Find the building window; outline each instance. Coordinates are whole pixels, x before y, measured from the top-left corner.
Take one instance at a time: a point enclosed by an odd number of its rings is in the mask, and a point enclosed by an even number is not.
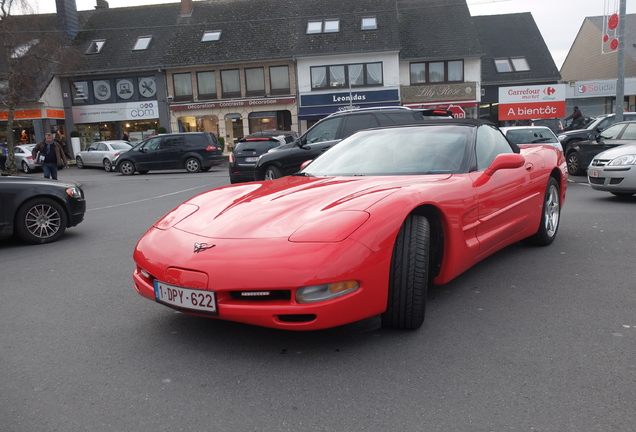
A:
[[[245,73],[246,95],[249,96],[265,96],[265,90],[264,69],[260,67],[258,68],[246,68]]]
[[[350,83],[352,87],[375,86],[383,85],[383,79],[382,62],[375,63],[367,63],[347,65],[320,66],[311,68],[312,89],[341,88],[348,87]]]
[[[174,92],[174,97],[175,101],[179,101],[192,100],[192,94],[193,96],[192,88],[191,73],[179,73],[177,74],[173,74]]]
[[[504,59],[494,59],[495,67],[498,73],[503,73],[512,72],[512,66],[508,58]]]
[[[463,60],[455,60],[451,61],[440,61],[432,62],[410,63],[410,75],[411,85],[416,85],[426,83],[439,83],[462,82],[464,81],[463,68]]]
[[[223,98],[232,98],[241,96],[240,77],[239,70],[238,69],[234,70],[225,70],[221,71],[221,75],[222,95]]]
[[[307,34],[315,34],[322,33],[322,21],[309,21],[307,27]]]
[[[365,31],[366,30],[376,30],[377,28],[377,21],[376,17],[365,17],[363,18],[362,19],[361,30]]]
[[[494,60],[495,67],[498,73],[518,72],[531,71],[530,67],[525,57],[516,57],[514,58],[498,58]]]
[[[530,71],[530,68],[528,63],[525,57],[520,57],[518,58],[511,58],[511,62],[514,69],[514,70],[519,72],[524,71]]]
[[[333,33],[339,32],[339,19],[328,19],[324,20],[316,20],[308,21],[307,30],[307,34]]]
[[[269,68],[271,94],[275,95],[282,94],[290,94],[290,89],[289,66],[273,66]]]
[[[139,37],[133,48],[133,51],[140,50],[147,50],[152,39],[152,36],[142,36],[144,37]]]
[[[213,31],[205,31],[203,34],[201,41],[204,42],[215,41],[219,41],[221,36],[221,30],[215,30]]]
[[[216,74],[214,71],[206,71],[204,72],[197,72],[197,77],[198,99],[217,99]]]
[[[96,54],[100,53],[102,49],[105,44],[106,40],[94,40],[89,47],[86,52],[86,54]]]
[[[332,33],[339,32],[339,19],[333,19],[331,20],[325,20],[324,23],[324,33]]]

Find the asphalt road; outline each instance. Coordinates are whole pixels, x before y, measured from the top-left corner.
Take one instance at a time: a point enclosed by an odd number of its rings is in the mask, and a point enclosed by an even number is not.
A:
[[[131,253],[137,240],[153,222],[184,200],[207,189],[229,183],[225,166],[200,174],[169,172],[126,177],[96,169],[80,170],[74,167],[60,172],[59,178],[81,182],[88,197],[86,220],[55,244],[28,246],[13,240],[0,242],[0,432],[100,431],[470,431],[636,431],[636,275],[634,262],[636,199],[619,199],[578,182],[570,185],[557,240],[550,247],[538,248],[516,244],[492,256],[448,284],[430,290],[426,324],[418,331],[393,331],[380,328],[378,318],[334,329],[303,334],[186,316],[137,296],[133,286]]]

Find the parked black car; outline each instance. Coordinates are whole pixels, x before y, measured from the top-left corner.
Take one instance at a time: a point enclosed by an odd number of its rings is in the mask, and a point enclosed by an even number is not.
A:
[[[254,181],[254,168],[259,157],[274,148],[294,141],[297,137],[296,132],[286,131],[261,131],[244,137],[237,141],[229,158],[229,171],[230,181],[232,184],[242,182]]]
[[[558,138],[562,145],[565,155],[571,145],[577,142],[587,140],[590,133],[594,133],[597,134],[616,122],[615,118],[615,114],[606,114],[597,117],[583,129],[572,130],[559,134]],[[636,112],[623,113],[623,120],[625,121],[636,120]]]
[[[292,174],[298,171],[302,163],[308,160],[314,159],[322,153],[345,138],[360,130],[381,126],[417,122],[427,119],[440,118],[446,118],[453,119],[452,112],[447,110],[415,109],[395,106],[342,111],[333,114],[321,120],[313,126],[296,141],[273,149],[259,158],[254,169],[255,180],[269,180]]]
[[[26,178],[14,176],[1,176],[0,181],[0,239],[10,237],[15,234],[24,241],[33,244],[49,243],[57,240],[62,236],[66,229],[77,225],[83,220],[86,207],[83,189],[75,184],[44,179]]]
[[[136,172],[144,174],[151,170],[184,169],[192,173],[209,170],[213,166],[223,164],[222,147],[215,136],[209,132],[187,132],[185,133],[164,134],[148,138],[113,160],[116,171],[120,171],[124,175],[132,175]]]
[[[592,133],[588,134],[587,140],[574,143],[565,151],[568,170],[571,175],[583,175],[594,157],[599,153],[605,150],[621,145],[629,143],[636,142],[636,121],[628,121],[616,123],[599,133]]]

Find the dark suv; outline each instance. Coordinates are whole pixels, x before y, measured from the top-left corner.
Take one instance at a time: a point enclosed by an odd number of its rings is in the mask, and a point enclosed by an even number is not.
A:
[[[567,154],[569,147],[575,143],[589,139],[589,134],[597,134],[616,122],[615,114],[607,114],[596,117],[592,122],[587,124],[584,129],[571,130],[558,134],[558,138],[562,145],[565,154]],[[636,120],[636,112],[625,112],[623,115],[623,121],[629,121]]]
[[[137,172],[144,174],[151,170],[183,169],[192,173],[209,170],[213,166],[222,164],[224,160],[221,147],[217,139],[211,132],[189,132],[185,133],[164,134],[148,138],[121,155],[113,161],[113,166],[124,175],[131,175]]]
[[[345,138],[360,130],[381,126],[416,122],[432,118],[453,118],[452,112],[445,110],[434,110],[412,109],[405,107],[394,106],[388,107],[361,109],[337,112],[321,120],[313,126],[295,142],[276,147],[259,158],[254,169],[255,180],[269,180],[292,174],[298,171],[303,162],[314,159],[322,153]]]

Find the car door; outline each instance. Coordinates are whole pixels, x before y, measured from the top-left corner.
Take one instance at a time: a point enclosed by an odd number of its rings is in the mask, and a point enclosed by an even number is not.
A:
[[[168,135],[163,138],[160,147],[160,154],[162,161],[162,169],[176,169],[181,168],[182,161],[181,159],[185,152],[185,139],[183,135]],[[196,136],[191,138],[197,138]]]
[[[622,139],[623,136],[628,137],[632,136],[636,137],[636,128],[632,127],[629,132],[625,134],[627,127],[632,125],[627,123],[618,123],[610,126],[604,130],[594,139],[583,141],[572,147],[578,152],[580,165],[583,169],[587,167],[595,155],[607,149],[629,142],[629,140]]]
[[[139,149],[139,151],[129,155],[136,165],[137,170],[143,171],[161,169],[162,163],[160,148],[162,140],[162,136],[149,138]]]
[[[89,147],[90,150],[87,155],[88,160],[85,161],[86,164],[97,166],[102,166],[102,161],[108,149],[106,144],[102,142],[97,142]]]
[[[93,165],[94,163],[94,152],[96,151],[98,143],[94,143],[90,145],[89,145],[82,154],[82,159],[84,163],[84,165]]]
[[[509,143],[497,129],[488,125],[483,125],[478,128],[475,145],[476,169],[471,175],[474,182],[478,206],[478,221],[477,236],[479,243],[479,255],[487,254],[490,250],[526,228],[530,222],[537,217],[537,206],[542,206],[543,192],[537,192],[542,186],[539,179],[532,178],[533,171],[538,168],[532,161],[528,161],[518,168],[510,168],[498,170],[491,177],[484,177],[484,170],[490,165],[497,155],[514,152]]]
[[[299,140],[298,145],[292,147],[284,157],[279,160],[281,164],[284,175],[289,175],[298,171],[302,163],[308,160],[313,160],[332,146],[340,141],[339,137],[339,132],[344,116],[329,118],[321,121],[315,125]]]

